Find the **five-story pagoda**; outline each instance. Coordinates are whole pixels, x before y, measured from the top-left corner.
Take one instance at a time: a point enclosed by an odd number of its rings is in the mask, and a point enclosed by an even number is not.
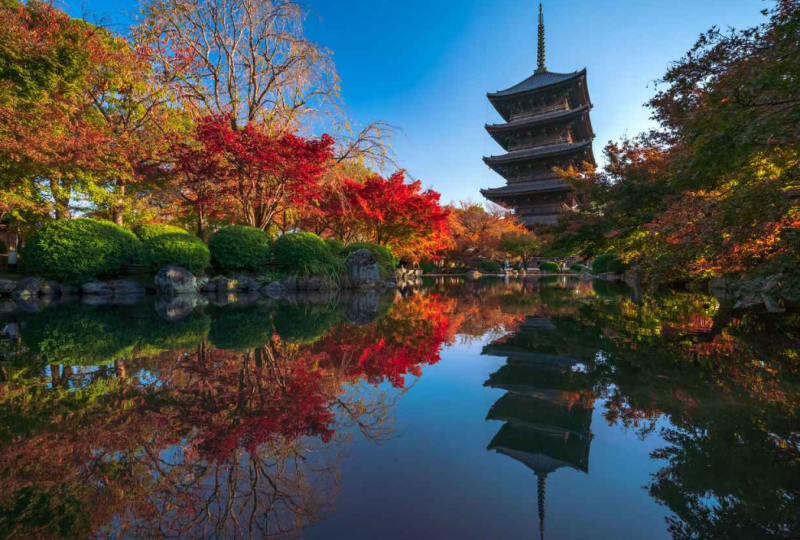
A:
[[[566,74],[550,72],[545,68],[545,33],[542,4],[539,8],[538,65],[533,75],[520,83],[505,90],[486,95],[505,123],[486,126],[487,131],[507,153],[499,156],[485,157],[484,162],[506,180],[506,186],[481,190],[483,196],[494,202],[513,209],[521,221],[531,228],[539,224],[554,224],[560,213],[576,207],[579,202],[569,187],[553,170],[585,162],[595,163],[592,149],[593,131],[590,118],[591,105],[587,85],[586,69]]]

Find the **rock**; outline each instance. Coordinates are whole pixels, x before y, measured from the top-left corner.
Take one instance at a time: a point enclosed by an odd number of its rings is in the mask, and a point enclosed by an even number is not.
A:
[[[205,293],[216,292],[217,290],[217,280],[209,280],[208,278],[200,278],[197,282],[198,289]],[[201,279],[203,280],[201,285]]]
[[[79,295],[81,291],[81,287],[77,285],[65,284],[59,284],[59,292],[62,297],[75,297]]]
[[[189,294],[194,295],[197,291],[196,279],[193,274],[186,269],[182,267],[174,265],[168,265],[160,269],[155,278],[156,287],[159,293],[167,295],[184,295]]]
[[[238,281],[235,279],[229,279],[225,277],[219,277],[214,280],[216,282],[217,288],[216,287],[217,292],[223,292],[234,291],[238,290]]]
[[[80,302],[85,305],[94,306],[108,305],[112,303],[112,295],[104,295],[88,294],[81,297]]]
[[[114,295],[114,290],[108,282],[88,282],[90,283],[85,283],[80,286],[81,291],[84,295],[93,296],[107,296],[109,297]]]
[[[766,294],[762,294],[762,300],[766,308],[769,313],[783,313],[787,310],[770,296]]]
[[[329,287],[326,287],[327,283],[321,277],[315,276],[310,277],[306,278],[303,289],[310,291],[318,291]]]
[[[38,298],[41,288],[42,283],[37,277],[27,277],[19,281],[16,288],[13,293],[16,298],[27,299]]]
[[[7,279],[0,279],[0,294],[10,294],[16,289],[18,282],[17,280]]]
[[[482,275],[479,271],[475,270],[471,270],[466,273],[466,278],[469,279],[479,279]]]
[[[116,280],[108,282],[108,284],[115,296],[142,296],[145,294],[145,290],[143,286],[137,282],[124,280]]]
[[[196,304],[196,295],[183,294],[167,297],[159,297],[156,302],[155,308],[158,315],[163,319],[169,322],[174,322],[182,320],[188,317],[194,311]]]
[[[379,286],[382,282],[376,258],[372,252],[366,249],[361,249],[350,254],[347,259],[345,264],[348,271],[348,276],[351,283],[355,288],[366,288]]]
[[[286,288],[281,282],[277,281],[273,281],[273,282],[265,286],[261,289],[261,293],[271,298],[276,300],[281,298],[286,292]]]
[[[286,290],[298,290],[298,279],[294,276],[290,276],[283,279],[281,283]]]
[[[379,314],[380,294],[374,290],[368,292],[351,295],[347,300],[345,312],[345,317],[348,322],[357,325],[366,325],[376,320]]]
[[[209,299],[212,304],[220,307],[229,305],[237,303],[239,300],[239,296],[238,292],[234,291],[218,291],[215,296],[210,296]]]
[[[742,295],[738,301],[734,304],[734,309],[745,309],[753,307],[762,304],[763,300],[761,296],[755,293],[750,292]]]
[[[13,312],[17,310],[17,306],[16,302],[10,299],[0,299],[0,313],[9,313]]]
[[[17,297],[16,302],[17,310],[25,312],[37,312],[42,308],[42,304],[38,296],[32,297],[29,296],[25,297]]]
[[[782,274],[775,274],[777,275],[770,276],[764,283],[761,289],[762,293],[767,293],[780,286],[783,276]]]
[[[199,277],[197,278],[196,279],[196,284],[199,291],[203,291],[205,286],[210,282],[209,278],[205,277]]]
[[[248,276],[237,276],[236,280],[238,283],[238,291],[257,291],[259,288],[259,284],[257,280]]]
[[[60,284],[54,281],[47,280],[43,280],[41,283],[39,293],[42,296],[56,296],[60,294]]]

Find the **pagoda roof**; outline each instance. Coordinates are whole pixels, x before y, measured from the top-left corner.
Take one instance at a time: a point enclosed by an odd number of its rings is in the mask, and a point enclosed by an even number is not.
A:
[[[552,87],[578,79],[586,75],[586,68],[582,70],[565,74],[546,71],[534,74],[523,81],[507,89],[492,93],[488,93],[487,96],[490,100],[500,98],[512,97],[521,94],[538,91]]]
[[[503,155],[497,156],[485,157],[484,162],[490,166],[529,160],[576,152],[583,150],[587,148],[591,148],[592,140],[586,140],[575,143],[564,143],[537,147],[514,151]]]
[[[500,199],[520,196],[537,193],[547,192],[568,191],[571,189],[569,185],[563,181],[558,179],[538,181],[513,184],[497,188],[480,189],[481,194],[488,199],[496,198]]]
[[[577,117],[591,109],[591,104],[587,103],[579,107],[571,109],[563,109],[517,119],[501,124],[487,124],[486,128],[489,133],[493,133],[511,131],[518,129],[531,127],[546,123],[569,119]]]

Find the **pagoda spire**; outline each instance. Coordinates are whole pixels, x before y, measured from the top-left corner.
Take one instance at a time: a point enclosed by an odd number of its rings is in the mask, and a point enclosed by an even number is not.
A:
[[[538,488],[538,509],[539,513],[540,535],[541,540],[544,540],[545,530],[545,493],[547,473],[536,472]]]
[[[542,2],[539,5],[539,18],[538,35],[537,68],[535,73],[542,73],[546,72],[545,59],[545,31],[543,9]]]

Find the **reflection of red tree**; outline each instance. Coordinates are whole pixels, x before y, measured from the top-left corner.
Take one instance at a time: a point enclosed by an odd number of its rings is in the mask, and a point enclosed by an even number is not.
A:
[[[349,380],[364,379],[373,384],[379,384],[385,381],[397,388],[405,387],[405,375],[420,376],[422,365],[432,365],[439,361],[442,346],[446,341],[450,323],[449,312],[453,306],[434,294],[416,294],[394,305],[389,315],[370,325],[361,327],[338,327],[316,345],[314,349],[327,354],[329,362]]]

